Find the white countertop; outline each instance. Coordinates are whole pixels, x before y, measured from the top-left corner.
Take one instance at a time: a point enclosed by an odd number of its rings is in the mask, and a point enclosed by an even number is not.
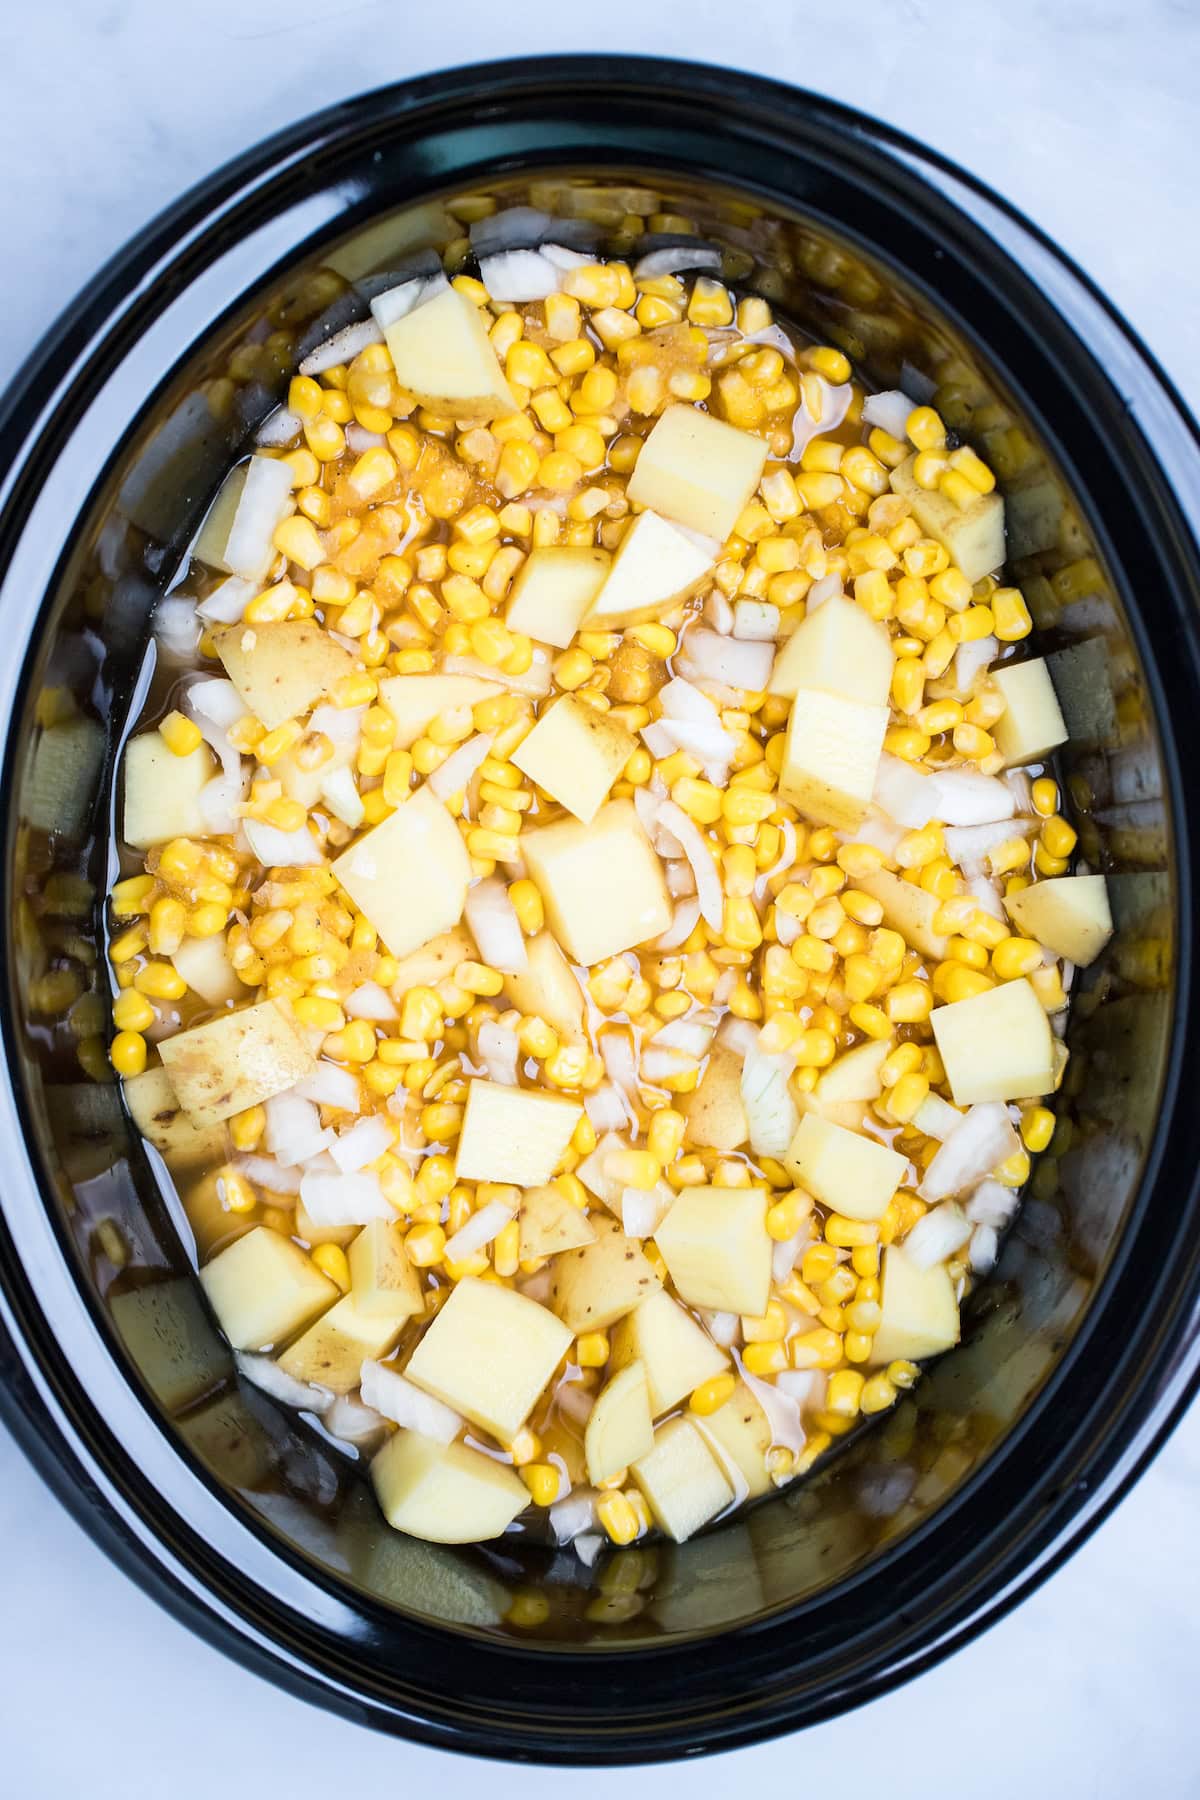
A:
[[[1189,146],[1200,131],[1200,12],[1175,0],[1058,0],[858,0],[854,7],[819,9],[787,0],[608,0],[591,15],[529,0],[518,8],[445,0],[427,8],[392,0],[64,0],[23,10],[20,31],[6,33],[0,133],[0,237],[9,245],[0,382],[101,262],[160,208],[223,160],[300,115],[354,92],[446,64],[528,52],[621,48],[740,64],[848,99],[933,143],[1020,204],[1102,283],[1200,409],[1200,257]],[[1068,1800],[1121,1800],[1136,1788],[1180,1799],[1200,1786],[1200,1734],[1193,1689],[1200,1658],[1200,1566],[1194,1536],[1200,1485],[1200,1410],[1194,1410],[1136,1491],[1072,1561],[1018,1611],[969,1648],[898,1693],[805,1735],[691,1766],[689,1784],[707,1796],[739,1783],[916,1800],[951,1787],[971,1800],[1014,1793]],[[149,1800],[359,1794],[384,1781],[437,1783],[456,1797],[478,1780],[501,1794],[652,1792],[656,1771],[578,1774],[487,1767],[386,1740],[302,1706],[201,1645],[108,1564],[0,1435],[0,1540],[5,1547],[0,1659],[6,1790],[22,1800]]]

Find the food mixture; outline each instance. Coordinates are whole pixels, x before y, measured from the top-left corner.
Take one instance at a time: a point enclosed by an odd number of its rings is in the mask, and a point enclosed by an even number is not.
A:
[[[205,1294],[245,1376],[366,1458],[382,1512],[397,1530],[449,1543],[532,1529],[584,1556],[657,1530],[676,1540],[802,1474],[862,1418],[883,1413],[958,1336],[961,1299],[993,1263],[1031,1162],[1052,1136],[1070,981],[1112,931],[1102,875],[1069,871],[1075,840],[1046,760],[1067,734],[1021,591],[1003,584],[1004,508],[991,471],[918,395],[865,392],[840,349],[808,343],[720,279],[719,254],[694,240],[619,263],[555,244],[482,253],[452,279],[437,265],[376,292],[368,316],[317,347],[211,508],[170,606],[195,651],[167,664],[123,757],[122,866],[112,893],[113,1061],[135,1122],[165,1161],[193,1224]]]

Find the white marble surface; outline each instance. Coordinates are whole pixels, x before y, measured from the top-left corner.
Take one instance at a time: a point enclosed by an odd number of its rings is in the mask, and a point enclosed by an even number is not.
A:
[[[0,133],[0,239],[9,244],[0,381],[97,266],[160,207],[222,160],[307,110],[373,85],[450,63],[529,51],[627,48],[743,64],[853,101],[941,147],[1023,206],[1105,286],[1168,366],[1194,406],[1200,406],[1200,272],[1191,150],[1199,129],[1200,14],[1192,0],[1008,0],[860,0],[848,9],[803,7],[786,0],[610,0],[592,13],[528,0],[519,8],[446,0],[425,8],[398,0],[61,0],[29,9],[5,35]],[[1200,1486],[1200,1411],[1194,1411],[1134,1494],[1064,1570],[982,1640],[901,1692],[803,1736],[691,1767],[688,1780],[705,1795],[753,1782],[910,1800],[951,1786],[972,1800],[1016,1793],[1067,1800],[1117,1800],[1137,1787],[1179,1799],[1200,1789],[1200,1732],[1193,1695],[1200,1650],[1200,1577],[1193,1532]],[[42,1488],[11,1443],[0,1437],[0,1539],[6,1547],[0,1646],[6,1792],[25,1800],[242,1797],[270,1792],[309,1797],[428,1780],[457,1795],[482,1778],[492,1793],[610,1792],[613,1776],[488,1768],[382,1740],[286,1698],[198,1643],[115,1572]],[[622,1791],[646,1795],[661,1777],[646,1770],[621,1777]]]

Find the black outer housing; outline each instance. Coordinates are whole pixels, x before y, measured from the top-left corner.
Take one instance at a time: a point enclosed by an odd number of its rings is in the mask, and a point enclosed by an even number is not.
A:
[[[346,228],[399,198],[546,166],[675,170],[791,205],[904,267],[905,278],[1007,374],[1079,496],[1109,567],[1139,572],[1137,603],[1117,574],[1160,735],[1161,780],[1171,824],[1170,887],[1176,930],[1168,1058],[1142,1177],[1088,1307],[1048,1376],[992,1454],[909,1534],[830,1587],[736,1625],[631,1645],[527,1643],[419,1622],[342,1585],[223,1502],[216,1483],[183,1455],[104,1334],[100,1303],[73,1269],[45,1170],[47,1130],[28,1091],[15,985],[3,1015],[10,1083],[0,1098],[0,1149],[6,1172],[0,1212],[0,1412],[51,1487],[110,1556],[189,1627],[290,1691],[373,1726],[461,1752],[582,1764],[622,1763],[726,1749],[823,1719],[906,1680],[1004,1614],[1083,1542],[1147,1464],[1188,1403],[1200,1368],[1200,1127],[1193,1101],[1199,1073],[1191,927],[1198,797],[1180,773],[1200,766],[1200,664],[1196,604],[1200,561],[1183,509],[1200,491],[1195,427],[1162,372],[1098,293],[1036,230],[959,170],[877,122],[818,97],[727,70],[633,58],[570,57],[479,65],[395,86],[333,108],[280,134],[197,187],[118,256],[50,332],[4,401],[0,433],[9,458],[0,493],[2,613],[11,659],[29,653],[0,689],[7,746],[7,921],[12,911],[13,798],[24,741],[23,712],[71,519],[60,513],[58,540],[33,540],[32,503],[55,467],[73,467],[81,515],[92,476],[117,448],[118,427],[105,435],[106,380],[132,346],[142,345],[144,373],[160,381],[209,329],[221,301],[203,278],[220,257],[225,300],[270,279],[302,252],[301,229]]]

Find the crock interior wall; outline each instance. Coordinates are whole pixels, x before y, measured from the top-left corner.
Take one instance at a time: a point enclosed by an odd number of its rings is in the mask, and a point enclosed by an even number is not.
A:
[[[513,1591],[535,1585],[551,1597],[551,1616],[534,1641],[620,1645],[706,1631],[795,1602],[855,1573],[874,1555],[928,1522],[998,1448],[1085,1319],[1125,1220],[1154,1123],[1169,1029],[1173,923],[1163,773],[1141,665],[1122,602],[1126,577],[1096,554],[1082,497],[1070,498],[1040,421],[1019,407],[1020,370],[1000,368],[917,288],[819,219],[762,210],[747,195],[690,186],[673,174],[605,170],[599,181],[649,188],[728,249],[741,289],[762,293],[814,337],[843,345],[877,387],[927,380],[951,423],[1001,467],[1016,575],[1044,630],[1073,737],[1063,760],[1086,856],[1109,871],[1119,933],[1078,990],[1056,1155],[1041,1159],[1025,1209],[994,1276],[968,1309],[964,1346],[932,1369],[914,1394],[805,1482],[684,1548],[658,1545],[602,1558],[595,1569],[518,1544],[457,1551],[418,1545],[386,1531],[353,1466],[256,1390],[236,1386],[192,1280],[193,1252],[181,1210],[162,1199],[146,1153],[124,1117],[115,1089],[85,1078],[72,1025],[30,1012],[27,985],[73,937],[93,947],[99,993],[108,996],[100,915],[65,919],[46,892],[50,874],[82,871],[104,893],[114,756],[145,645],[148,615],[223,473],[286,384],[285,358],[273,371],[238,347],[281,318],[311,338],[311,276],[332,266],[356,274],[395,263],[408,225],[421,232],[441,206],[402,212],[313,255],[234,312],[151,402],[137,441],[124,448],[67,550],[30,671],[16,850],[25,1095],[41,1126],[41,1154],[82,1288],[106,1309],[146,1282],[162,1285],[158,1331],[125,1348],[152,1393],[166,1394],[178,1337],[205,1341],[217,1397],[189,1396],[169,1424],[214,1475],[303,1552],[387,1603],[443,1622],[497,1632]],[[56,831],[37,790],[65,728],[53,690],[66,688],[96,725],[93,757],[78,769],[76,828]],[[555,207],[569,217],[595,210],[576,180],[554,170]],[[120,1273],[106,1259],[96,1228],[105,1217],[120,1224],[132,1254]],[[624,246],[617,203],[600,211],[602,232]],[[534,181],[532,199],[545,206],[550,172]],[[525,181],[490,190],[528,200]],[[118,543],[113,514],[136,520]],[[337,305],[362,310],[349,288]]]

